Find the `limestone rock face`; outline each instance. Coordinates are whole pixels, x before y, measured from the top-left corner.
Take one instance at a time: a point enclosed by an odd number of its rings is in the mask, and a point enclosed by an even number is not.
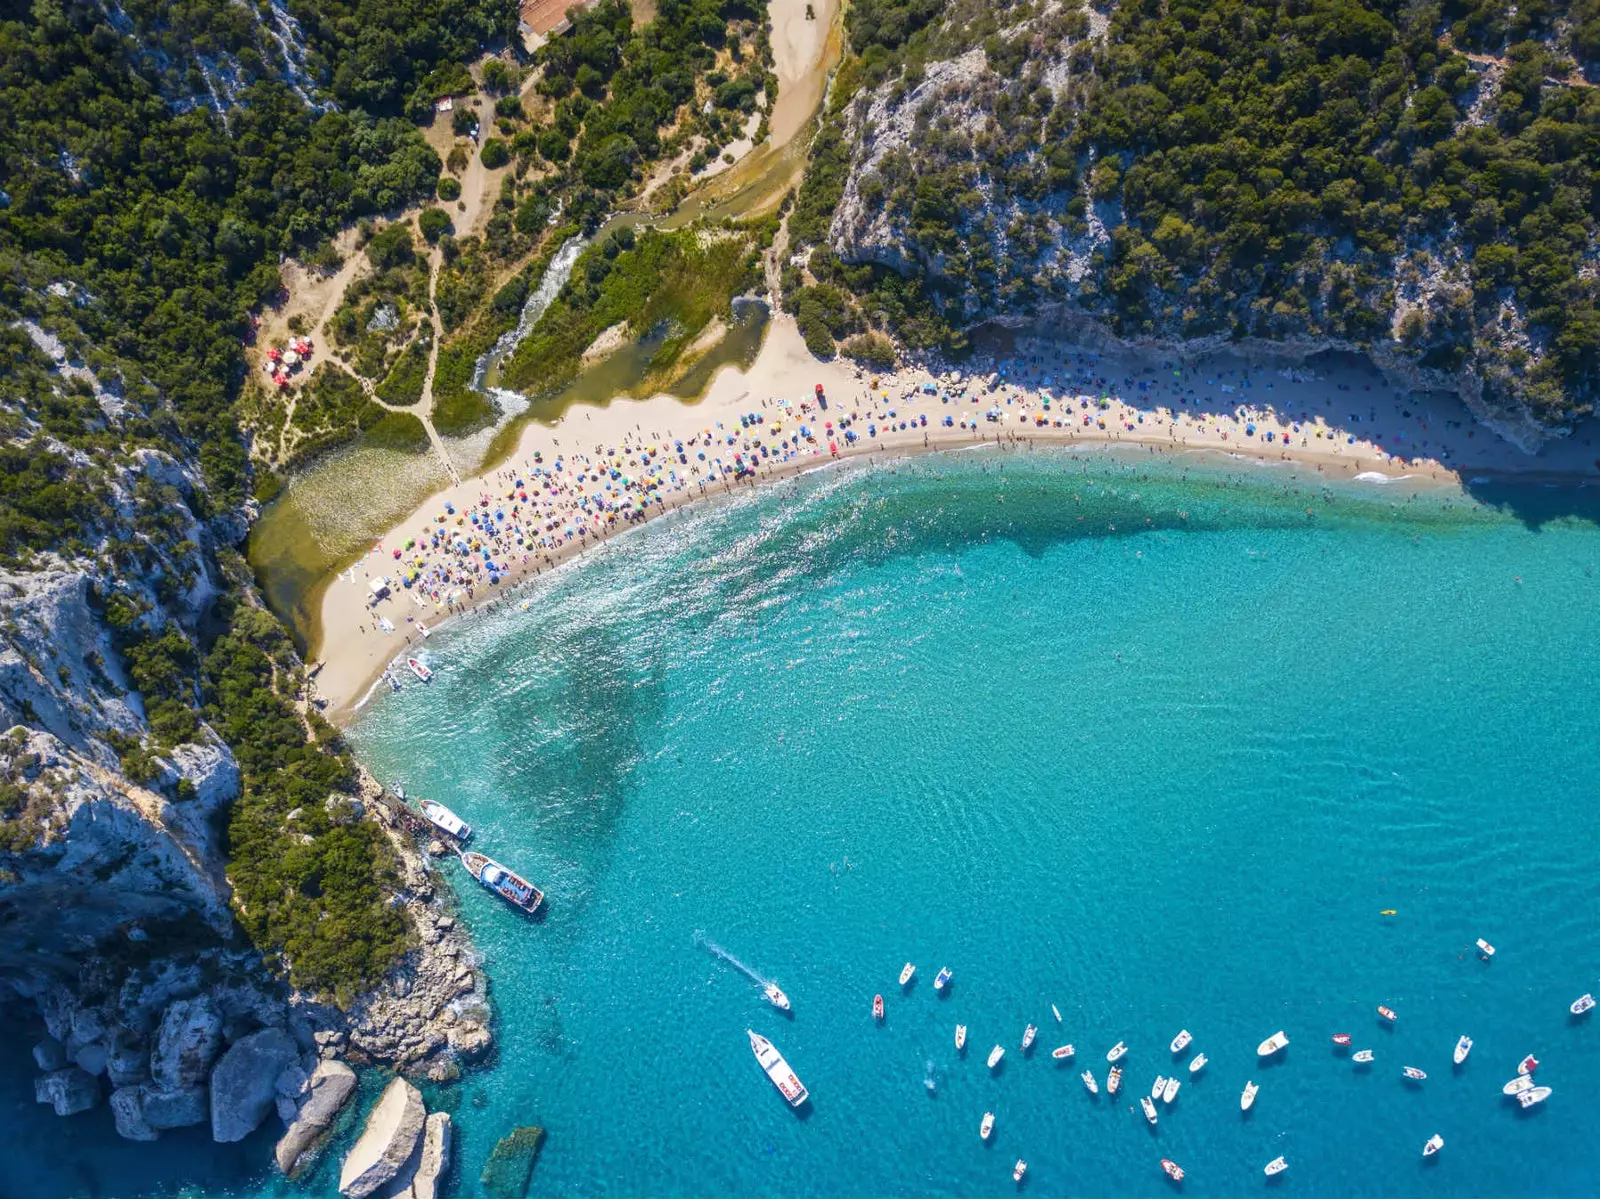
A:
[[[209,996],[202,995],[191,999],[176,1000],[167,1009],[163,1016],[150,1062],[151,1077],[158,1088],[176,1092],[204,1082],[221,1045],[223,1019]]]
[[[388,1086],[370,1115],[360,1137],[346,1158],[341,1172],[339,1190],[348,1199],[365,1199],[385,1186],[397,1191],[408,1185],[415,1172],[426,1115],[420,1092],[408,1081],[397,1077]]]
[[[303,1098],[286,1131],[276,1147],[276,1158],[280,1169],[289,1177],[294,1177],[304,1165],[306,1159],[314,1152],[355,1089],[356,1077],[353,1071],[340,1060],[321,1060],[303,1087]]]
[[[145,1122],[153,1129],[169,1129],[200,1124],[208,1118],[207,1088],[201,1084],[170,1091],[144,1084],[139,1088]]]
[[[142,1089],[137,1086],[122,1086],[113,1091],[109,1101],[118,1134],[127,1139],[138,1141],[153,1141],[159,1137],[159,1132],[149,1124],[145,1117]]]
[[[427,1116],[420,1159],[410,1190],[410,1199],[437,1199],[439,1185],[449,1165],[452,1128],[450,1115],[446,1112],[436,1112]]]
[[[242,1140],[256,1128],[273,1108],[277,1081],[284,1068],[295,1060],[298,1051],[292,1037],[280,1028],[266,1028],[239,1039],[224,1053],[211,1073],[210,1103],[213,1137],[216,1142],[227,1143]]]
[[[95,1077],[74,1066],[50,1072],[34,1081],[36,1102],[50,1104],[58,1116],[72,1115],[93,1108],[101,1098],[100,1085]]]

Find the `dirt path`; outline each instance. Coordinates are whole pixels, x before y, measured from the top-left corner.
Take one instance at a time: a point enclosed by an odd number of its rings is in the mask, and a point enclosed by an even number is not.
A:
[[[1469,61],[1480,65],[1497,67],[1503,70],[1510,68],[1513,64],[1508,59],[1491,55],[1466,51],[1455,48],[1449,33],[1444,33],[1439,40],[1442,47],[1460,55]],[[1546,85],[1591,88],[1600,86],[1586,78],[1579,68],[1575,67],[1566,77],[1547,75],[1542,78]]]

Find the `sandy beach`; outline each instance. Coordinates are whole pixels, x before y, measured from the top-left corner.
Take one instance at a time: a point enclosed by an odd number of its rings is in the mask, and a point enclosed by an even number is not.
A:
[[[527,425],[511,458],[492,470],[432,494],[328,587],[321,603],[317,687],[331,718],[345,722],[392,662],[403,675],[406,656],[443,625],[620,532],[682,506],[852,456],[884,457],[978,445],[1109,445],[1153,455],[1209,454],[1292,464],[1297,479],[1347,478],[1451,485],[1482,475],[1600,481],[1593,445],[1582,432],[1532,458],[1477,425],[1455,396],[1399,394],[1369,364],[1351,358],[1313,367],[1219,355],[1180,362],[1149,356],[1106,354],[1034,339],[1019,340],[1011,352],[968,364],[971,373],[908,366],[877,378],[844,361],[820,363],[807,352],[792,319],[779,314],[750,369],[725,368],[695,404],[666,395],[572,407],[555,423]],[[387,589],[375,600],[374,581]]]

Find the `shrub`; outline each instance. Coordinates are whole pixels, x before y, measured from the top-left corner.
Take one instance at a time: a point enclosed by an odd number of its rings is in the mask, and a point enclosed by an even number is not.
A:
[[[452,222],[447,212],[437,207],[431,207],[423,210],[418,219],[419,230],[429,244],[436,243],[441,236],[452,229]]]

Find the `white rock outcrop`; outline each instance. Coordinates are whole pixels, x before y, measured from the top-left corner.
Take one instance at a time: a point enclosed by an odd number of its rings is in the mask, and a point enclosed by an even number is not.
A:
[[[408,1081],[397,1077],[389,1085],[368,1117],[363,1132],[345,1159],[339,1181],[339,1192],[348,1199],[366,1199],[383,1188],[395,1193],[408,1187],[417,1169],[426,1113],[420,1092]]]
[[[410,1188],[410,1199],[437,1199],[440,1183],[449,1166],[452,1130],[451,1116],[443,1111],[432,1113],[427,1117],[419,1163]]]
[[[191,999],[179,999],[170,1004],[162,1018],[150,1062],[150,1075],[156,1087],[169,1091],[179,1091],[205,1082],[222,1043],[222,1017],[212,999],[205,994]]]
[[[352,1069],[337,1059],[320,1061],[302,1089],[303,1096],[286,1132],[276,1146],[276,1160],[281,1171],[291,1178],[298,1174],[318,1148],[338,1115],[354,1092],[357,1079]]]

